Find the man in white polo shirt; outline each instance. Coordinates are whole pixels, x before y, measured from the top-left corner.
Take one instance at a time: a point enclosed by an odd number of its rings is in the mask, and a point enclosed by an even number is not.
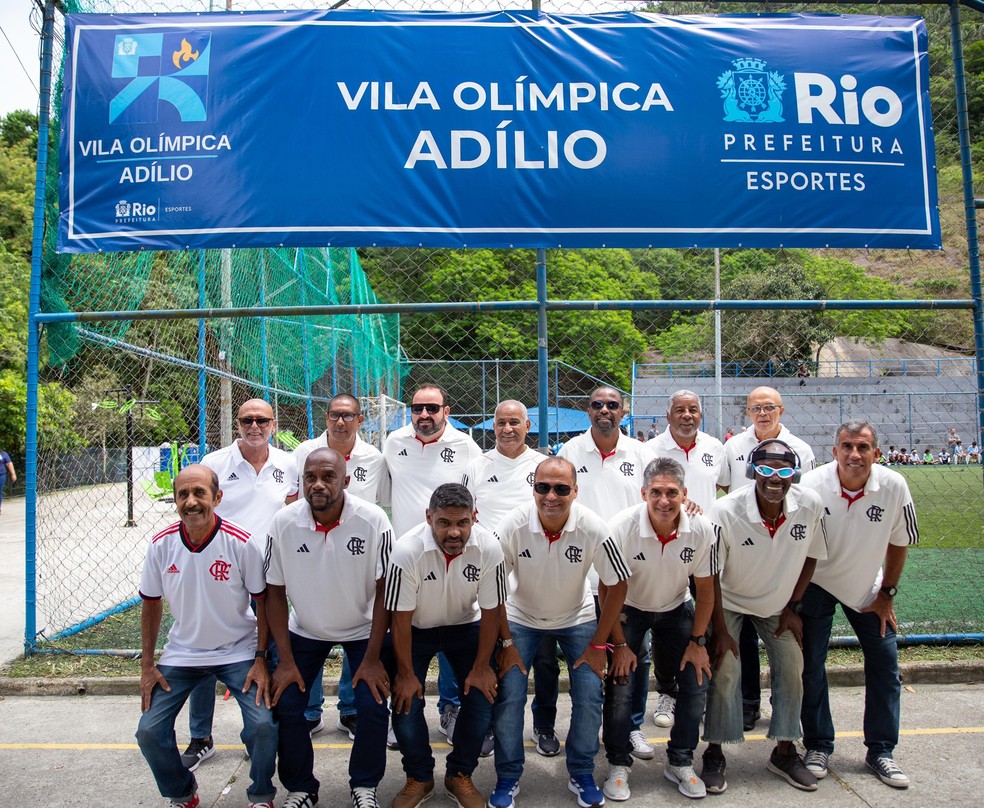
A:
[[[612,387],[600,386],[591,393],[587,412],[591,425],[589,430],[567,442],[559,453],[574,464],[578,475],[578,503],[589,508],[607,523],[619,512],[638,503],[639,493],[644,484],[643,471],[653,456],[650,447],[621,433],[619,426],[626,412],[622,394]],[[645,718],[650,664],[649,642],[645,642],[639,660],[638,689],[634,695],[634,725],[631,737],[634,756],[644,759],[652,759],[656,753],[641,730]],[[548,710],[538,699],[534,705],[534,715]],[[593,575],[590,580],[593,591],[597,592],[597,578]],[[542,719],[541,731],[553,726]],[[538,669],[544,664],[538,660]]]
[[[790,445],[800,458],[803,473],[815,468],[815,457],[812,448],[804,441],[791,433],[780,421],[784,409],[781,396],[774,388],[763,386],[754,389],[747,397],[746,413],[753,426],[736,435],[725,444],[727,461],[720,480],[720,486],[733,492],[752,483],[745,475],[748,455],[757,444],[767,439],[779,439]],[[760,707],[761,695],[758,644],[755,631],[749,620],[744,620],[738,641],[742,663],[743,711],[744,730],[751,730],[760,717]]]
[[[462,484],[446,483],[434,490],[426,514],[426,521],[407,534],[395,545],[387,571],[386,607],[391,613],[393,642],[398,671],[393,690],[394,729],[402,751],[407,782],[392,804],[392,808],[414,808],[430,796],[434,788],[434,762],[423,712],[423,685],[430,662],[438,652],[444,653],[462,686],[460,696],[462,705],[456,724],[453,749],[446,758],[447,771],[444,782],[446,793],[463,808],[485,808],[485,799],[471,781],[491,719],[498,680],[489,663],[499,634],[500,607],[505,601],[507,582],[502,550],[496,536],[475,522],[474,498]]]
[[[875,429],[866,421],[850,420],[838,428],[833,449],[834,461],[804,475],[803,485],[819,494],[826,508],[828,559],[819,561],[803,600],[804,697],[802,711],[806,765],[819,779],[827,776],[829,759],[834,750],[834,726],[830,708],[825,664],[835,608],[838,603],[858,638],[864,657],[865,685],[864,742],[867,749],[866,764],[887,786],[907,789],[910,780],[894,761],[893,754],[899,738],[901,681],[899,676],[894,603],[909,546],[918,543],[918,527],[913,501],[904,476],[877,463],[880,455]]]
[[[644,471],[643,503],[618,514],[612,525],[612,534],[632,572],[620,619],[614,624],[611,639],[614,646],[611,677],[607,680],[604,710],[604,741],[610,768],[604,787],[605,795],[618,802],[630,798],[628,775],[632,762],[631,750],[633,674],[631,667],[648,631],[676,671],[678,710],[670,733],[664,774],[687,798],[705,797],[705,786],[693,770],[693,753],[697,746],[711,672],[705,636],[713,608],[714,588],[710,559],[714,538],[711,522],[703,515],[688,516],[682,508],[687,492],[684,467],[673,458],[661,457],[651,462]],[[689,588],[689,577],[694,576],[697,597],[695,610]]]
[[[674,459],[684,467],[686,476],[687,499],[696,503],[705,515],[709,512],[717,497],[717,492],[726,463],[724,446],[720,441],[699,429],[703,415],[701,401],[697,394],[688,390],[678,390],[670,396],[667,407],[667,429],[647,444],[655,456]],[[657,647],[656,653],[656,684],[659,695],[654,712],[654,724],[663,727],[672,727],[677,693],[676,676],[677,664],[665,658]]]
[[[273,518],[268,535],[267,617],[281,659],[273,677],[273,700],[280,726],[279,771],[281,782],[290,791],[282,808],[310,808],[318,802],[320,784],[313,772],[313,749],[304,713],[308,701],[307,690],[320,673],[331,648],[340,643],[355,669],[353,679],[359,723],[349,762],[349,782],[353,808],[378,808],[375,790],[385,771],[389,684],[393,670],[387,632],[389,622],[383,601],[385,571],[392,545],[392,528],[384,512],[377,506],[345,493],[345,462],[343,456],[331,448],[317,449],[306,458],[302,479],[305,499],[283,509]]]
[[[372,503],[377,504],[379,483],[385,472],[383,458],[378,449],[362,440],[358,432],[365,418],[359,400],[354,396],[345,393],[334,396],[329,402],[325,415],[326,430],[317,437],[303,442],[292,452],[296,467],[301,470],[308,455],[317,448],[332,448],[344,456],[349,481],[346,492]],[[348,660],[343,654],[343,663],[338,685],[338,717],[335,728],[354,739],[357,719],[351,682],[352,675]],[[315,680],[310,692],[306,716],[312,735],[323,730],[322,709],[324,701],[322,681],[320,677]]]
[[[534,503],[515,509],[500,522],[498,533],[507,566],[513,579],[500,629],[501,651],[496,660],[501,681],[498,701],[494,709],[496,785],[488,803],[491,808],[512,808],[524,767],[523,727],[528,685],[528,667],[545,637],[551,637],[561,645],[570,675],[572,708],[570,728],[566,741],[568,784],[582,808],[603,805],[604,798],[593,777],[602,709],[602,686],[607,670],[607,640],[622,607],[629,570],[616,542],[611,538],[606,524],[595,513],[573,501],[578,493],[576,472],[570,461],[558,457],[545,459],[535,471]],[[608,587],[606,600],[597,619],[588,581],[588,567],[595,567],[600,581]]]
[[[298,497],[297,468],[290,454],[270,445],[270,441],[278,426],[271,405],[262,399],[249,399],[241,405],[237,414],[239,438],[228,446],[205,455],[200,463],[215,472],[223,493],[222,501],[216,507],[217,514],[244,527],[256,541],[263,543],[270,522],[277,511]],[[212,731],[215,701],[215,679],[205,678],[193,691],[188,703],[191,740],[182,757],[183,764],[192,772],[215,752]]]
[[[181,520],[155,535],[148,547],[139,589],[142,602],[141,629],[142,654],[141,673],[142,712],[136,737],[161,792],[173,808],[195,808],[200,804],[195,777],[183,764],[175,746],[174,721],[188,696],[202,679],[222,681],[239,702],[244,724],[241,737],[249,753],[251,784],[247,790],[251,808],[272,808],[276,789],[272,783],[277,747],[277,727],[270,710],[269,675],[267,671],[267,635],[265,622],[258,623],[250,608],[250,598],[257,598],[257,608],[262,612],[265,583],[262,553],[244,529],[215,515],[215,508],[223,499],[215,473],[200,465],[191,465],[179,472],[174,481],[175,504]],[[167,599],[174,622],[158,664],[153,660],[163,612],[163,598]]]
[[[423,521],[430,495],[437,486],[447,482],[460,482],[469,463],[482,455],[481,450],[470,436],[454,428],[448,421],[450,414],[446,392],[435,384],[424,384],[415,391],[411,400],[411,424],[396,430],[386,439],[383,450],[387,473],[381,492],[381,502],[391,504],[394,535],[397,540]],[[443,654],[439,654],[438,705],[441,718],[440,731],[452,741],[459,703],[454,675]]]
[[[717,540],[711,556],[716,592],[710,643],[713,671],[705,719],[704,738],[709,744],[703,755],[702,778],[709,793],[722,793],[727,787],[722,744],[743,742],[741,675],[736,638],[744,615],[749,616],[766,649],[772,673],[772,715],[768,735],[778,743],[771,754],[767,769],[798,789],[816,791],[817,778],[807,770],[793,743],[800,737],[800,711],[802,699],[801,601],[818,559],[826,558],[823,506],[818,495],[793,483],[798,481],[800,464],[797,454],[783,441],[768,439],[749,452],[746,473],[755,482],[715,502],[710,514]]]

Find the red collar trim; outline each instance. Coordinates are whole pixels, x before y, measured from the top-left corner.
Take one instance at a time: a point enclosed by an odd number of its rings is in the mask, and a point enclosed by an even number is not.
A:
[[[780,516],[774,527],[763,519],[763,524],[769,533],[770,537],[772,539],[787,519],[784,513],[780,515]]]
[[[340,525],[340,519],[331,525],[327,526],[321,524],[316,521],[315,524],[315,531],[323,533],[328,534],[334,529]]]
[[[547,539],[549,544],[551,544],[555,542],[561,538],[563,532],[562,530],[554,533],[544,530],[544,534]]]
[[[440,435],[432,440],[428,441],[422,441],[418,435],[414,434],[414,438],[423,446],[427,446],[439,441],[441,436]]]
[[[657,532],[656,537],[661,545],[661,552],[665,552],[665,546],[669,543],[673,541],[678,538],[678,532],[676,530],[667,537],[660,536]]]
[[[460,557],[461,554],[455,555],[449,555],[442,550],[440,551],[444,557],[446,564],[446,572],[450,565],[456,558]]]
[[[853,496],[849,495],[845,489],[841,486],[841,496],[846,500],[848,504],[848,508],[864,496],[864,491],[863,488],[860,492]]]
[[[598,450],[603,462],[607,459],[612,457],[616,454],[617,450],[617,445],[610,453],[606,454],[601,450],[599,448]]]
[[[689,452],[696,448],[696,438],[689,448],[685,447],[681,444],[674,438],[674,441],[680,450],[684,452],[686,458],[689,462]]]

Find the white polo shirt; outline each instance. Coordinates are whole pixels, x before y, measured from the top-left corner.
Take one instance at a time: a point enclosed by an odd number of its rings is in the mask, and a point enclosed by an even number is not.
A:
[[[445,626],[470,624],[480,619],[480,609],[495,609],[506,600],[507,579],[502,550],[495,535],[478,524],[473,525],[469,539],[460,554],[448,558],[436,543],[431,526],[424,522],[399,539],[392,552],[387,572],[385,604],[390,611],[413,611],[412,626],[423,629]]]
[[[514,508],[532,502],[532,487],[536,468],[547,457],[529,447],[525,447],[523,452],[515,459],[503,455],[496,449],[492,449],[471,462],[466,469],[461,481],[474,495],[479,522],[488,529],[495,530],[502,518]]]
[[[368,639],[370,632],[377,580],[384,576],[393,542],[392,528],[383,510],[374,504],[346,494],[339,522],[326,533],[315,521],[308,502],[300,500],[282,509],[274,518],[270,527],[267,584],[285,586],[291,605],[288,629],[310,639],[338,642]]]
[[[787,493],[784,502],[784,519],[772,537],[765,526],[758,508],[754,486],[747,486],[716,501],[709,515],[716,535],[716,543],[711,556],[711,573],[719,573],[723,607],[727,610],[766,618],[777,615],[789,601],[807,558],[823,559],[827,557],[823,505],[818,494],[794,484]]]
[[[298,477],[295,463],[291,455],[273,446],[269,446],[269,456],[259,472],[242,456],[238,439],[228,446],[205,455],[200,463],[216,472],[223,497],[216,509],[218,515],[243,526],[257,539],[266,535],[269,524],[274,515],[284,506],[285,499],[298,493]]]
[[[691,517],[681,510],[676,537],[664,544],[659,540],[650,520],[646,502],[617,514],[611,525],[612,538],[619,544],[622,555],[631,571],[625,603],[635,608],[649,612],[667,612],[690,600],[689,576],[706,577],[711,575],[711,552],[714,542],[712,523],[703,514]]]
[[[252,660],[257,647],[256,619],[250,607],[250,597],[261,597],[266,589],[263,558],[258,543],[248,541],[249,533],[234,523],[218,518],[211,535],[197,548],[188,541],[181,522],[174,523],[154,536],[147,549],[139,589],[141,598],[148,600],[166,599],[174,620],[160,659],[160,664],[180,666],[208,666]]]
[[[915,545],[918,541],[918,528],[914,504],[904,476],[892,470],[875,464],[861,494],[852,501],[845,496],[838,476],[836,461],[819,467],[803,477],[802,485],[819,494],[825,507],[827,535],[827,559],[818,562],[812,581],[850,608],[861,611],[875,599],[882,584],[882,567],[889,545],[902,546]]]
[[[590,510],[575,501],[559,538],[552,543],[546,538],[534,502],[515,509],[504,518],[497,531],[506,563],[514,585],[506,601],[507,618],[529,628],[542,629],[565,628],[595,620],[595,608],[588,581],[588,569],[594,568],[603,583],[610,586],[628,578],[631,573],[616,542],[610,536],[606,523]]]
[[[378,490],[381,476],[385,473],[383,458],[380,451],[357,435],[351,454],[345,457],[346,465],[346,474],[350,477],[346,492],[374,504],[378,503]],[[317,437],[303,442],[294,450],[293,456],[297,469],[299,481],[302,482],[304,465],[308,456],[317,449],[328,448],[327,430]],[[303,484],[299,488],[299,498],[303,498]]]
[[[750,426],[747,430],[734,436],[725,443],[726,463],[719,482],[733,492],[741,488],[752,485],[753,481],[745,476],[748,457],[753,449],[761,442],[755,436],[754,427]],[[780,431],[775,439],[783,441],[792,447],[799,456],[803,475],[816,466],[814,452],[806,442],[795,436],[784,426],[780,423]]]
[[[717,487],[721,482],[726,464],[726,452],[723,444],[715,438],[701,431],[697,432],[695,444],[688,450],[684,450],[676,441],[668,428],[646,444],[655,457],[665,457],[678,461],[685,470],[685,482],[688,498],[698,504],[706,515],[717,498]]]
[[[390,499],[395,536],[402,536],[423,521],[433,491],[440,485],[446,483],[460,483],[467,465],[483,453],[471,437],[447,423],[440,437],[425,443],[418,438],[411,423],[392,432],[384,444],[383,455],[389,478],[389,485],[384,484],[382,502],[386,503],[387,491]]]
[[[642,497],[644,467],[654,458],[647,445],[620,433],[613,455],[603,456],[589,430],[565,443],[558,455],[573,463],[577,472],[578,502],[587,507],[607,521],[626,508],[638,504]]]

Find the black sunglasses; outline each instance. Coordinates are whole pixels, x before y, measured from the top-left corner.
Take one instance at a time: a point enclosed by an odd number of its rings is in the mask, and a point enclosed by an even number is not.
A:
[[[247,426],[254,424],[261,427],[265,427],[269,425],[273,419],[268,417],[241,417],[237,419],[240,425]]]
[[[570,495],[573,489],[571,485],[565,484],[556,484],[552,485],[544,482],[536,482],[533,486],[534,492],[540,495],[547,495],[552,490],[560,497],[565,497]]]
[[[420,415],[426,410],[427,413],[433,415],[438,413],[442,409],[444,405],[433,403],[427,403],[425,404],[412,404],[410,407],[411,412],[416,415]]]
[[[613,411],[622,407],[622,403],[614,401],[606,401],[594,400],[590,402],[590,407],[595,410],[601,410],[606,408]]]

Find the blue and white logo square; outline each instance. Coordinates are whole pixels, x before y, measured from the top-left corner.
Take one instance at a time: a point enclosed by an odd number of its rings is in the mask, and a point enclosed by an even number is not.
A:
[[[749,122],[756,123],[784,121],[782,95],[787,86],[784,77],[778,72],[766,70],[767,62],[761,59],[750,57],[732,60],[733,70],[726,70],[717,80],[717,86],[721,93],[725,112],[724,120],[728,122]]]
[[[115,37],[111,77],[126,81],[110,104],[108,121],[112,124],[158,123],[163,115],[167,118],[175,117],[182,122],[202,122],[207,120],[207,97],[211,36],[210,32],[183,31],[179,32],[136,34],[120,34]]]

